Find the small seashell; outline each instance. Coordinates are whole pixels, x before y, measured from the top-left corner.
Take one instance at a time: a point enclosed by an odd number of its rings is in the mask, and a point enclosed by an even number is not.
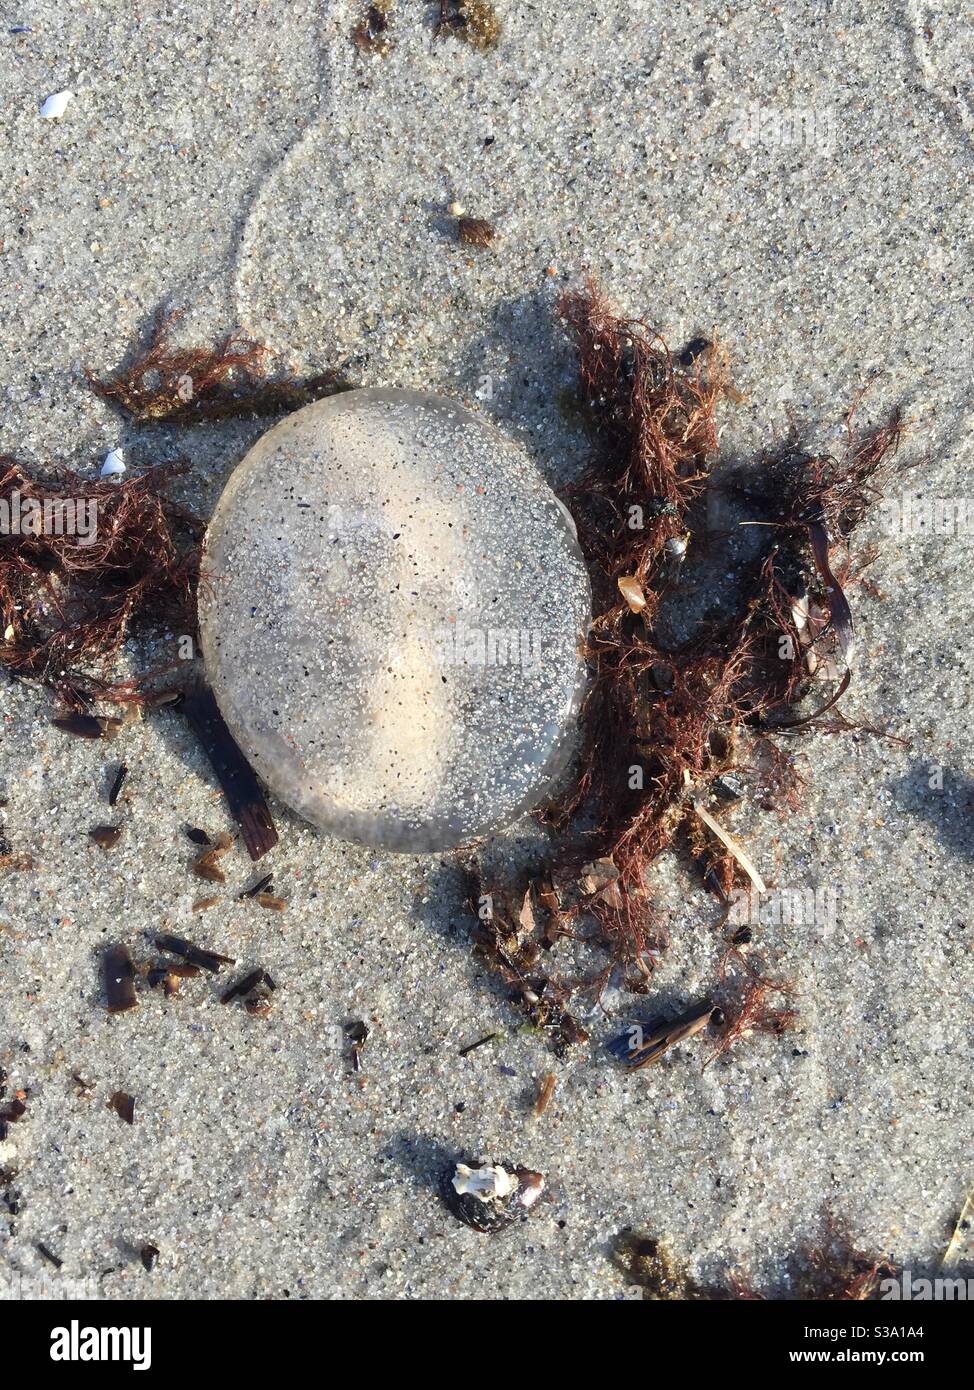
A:
[[[122,450],[117,448],[110,451],[104,460],[100,473],[101,478],[118,475],[127,471]]]
[[[453,200],[448,206],[448,211],[452,216],[459,217],[463,216],[466,210],[463,204],[457,200]]]
[[[545,1189],[545,1180],[541,1174],[510,1163],[493,1165],[481,1162],[459,1162],[444,1177],[442,1192],[447,1206],[458,1220],[484,1234],[495,1235],[528,1216]]]
[[[40,116],[44,119],[56,119],[61,117],[64,113],[68,103],[74,96],[73,92],[65,90],[51,95],[43,103],[40,109]]]

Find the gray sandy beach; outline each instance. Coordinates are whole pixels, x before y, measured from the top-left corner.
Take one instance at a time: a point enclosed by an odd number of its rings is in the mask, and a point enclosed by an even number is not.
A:
[[[735,1273],[774,1298],[789,1294],[793,1254],[834,1216],[860,1249],[915,1271],[937,1269],[974,1176],[970,1076],[974,966],[970,921],[974,513],[942,533],[871,523],[880,554],[854,597],[860,654],[845,714],[898,737],[812,734],[802,740],[803,809],[789,820],[743,808],[733,825],[768,880],[789,890],[834,890],[834,915],[764,929],[767,956],[797,986],[798,1030],[781,1038],[755,1034],[706,1067],[707,1042],[690,1041],[644,1072],[627,1073],[605,1049],[623,1023],[698,1000],[712,986],[720,952],[719,905],[676,853],[654,865],[652,881],[672,940],[647,998],[610,990],[586,1020],[592,1041],[558,1060],[476,958],[455,857],[395,855],[324,837],[272,800],[281,841],[265,861],[288,908],[276,914],[236,897],[256,873],[239,844],[227,855],[219,905],[198,915],[187,826],[234,829],[211,769],[178,713],[152,714],[107,743],[70,739],[52,727],[48,692],[1,677],[0,832],[34,867],[0,875],[0,1066],[29,1105],[0,1146],[19,1210],[0,1209],[0,1289],[4,1297],[183,1298],[620,1299],[633,1294],[612,1252],[625,1227],[665,1240],[704,1282]],[[383,57],[352,44],[358,0],[151,0],[138,5],[25,3],[0,5],[0,451],[37,468],[59,461],[94,479],[107,452],[121,447],[131,472],[184,458],[177,495],[203,517],[266,422],[135,430],[89,390],[83,369],[112,370],[166,306],[185,309],[178,341],[209,344],[234,328],[265,342],[301,373],[341,366],[360,385],[412,387],[452,396],[521,444],[553,487],[579,475],[591,443],[563,402],[577,364],[553,310],[558,293],[594,275],[620,312],[644,318],[675,347],[716,330],[727,345],[740,402],[721,406],[721,457],[752,466],[794,428],[809,448],[839,449],[846,408],[865,383],[864,422],[902,405],[908,424],[897,505],[973,499],[971,219],[973,28],[962,0],[812,3],[496,3],[504,34],[491,52],[434,33],[437,4],[398,0]],[[138,1009],[113,1017],[104,1009],[98,953],[120,940],[145,962],[161,929],[270,971],[279,986],[267,1020],[219,1003],[229,975],[188,981],[179,1000],[144,990]],[[522,1163],[546,1175],[546,1197],[531,1219],[495,1240],[459,1225],[436,1195],[442,1170],[459,1154]],[[526,816],[489,851],[517,866],[540,854],[545,834]],[[488,251],[458,244],[446,207],[455,200],[499,230]],[[174,634],[125,652],[130,670],[172,655]],[[357,1073],[339,1031],[353,1018],[371,1029]],[[91,844],[88,830],[111,819],[125,828],[110,853]],[[537,1082],[552,1069],[559,1081],[548,1112],[533,1116]],[[60,90],[74,93],[59,119],[41,119],[41,103]],[[131,769],[115,815],[106,800],[118,762]],[[137,1097],[130,1127],[106,1103],[117,1090]],[[137,1256],[148,1242],[161,1252],[150,1274]]]

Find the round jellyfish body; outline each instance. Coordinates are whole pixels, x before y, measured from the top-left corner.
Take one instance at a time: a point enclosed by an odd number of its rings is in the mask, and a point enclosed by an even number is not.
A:
[[[200,630],[206,671],[222,713],[238,744],[272,792],[325,833],[390,849],[424,854],[458,846],[503,828],[539,801],[564,769],[572,749],[586,673],[581,649],[592,611],[588,578],[570,517],[524,451],[492,426],[446,398],[405,390],[364,389],[334,396],[293,413],[261,438],[233,473],[208,527],[200,597]]]

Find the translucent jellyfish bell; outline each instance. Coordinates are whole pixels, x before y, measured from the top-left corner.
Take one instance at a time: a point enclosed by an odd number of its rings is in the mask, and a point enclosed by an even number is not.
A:
[[[200,599],[200,628],[207,673],[227,725],[273,793],[326,833],[396,850],[429,853],[456,846],[503,827],[540,800],[570,756],[585,675],[579,648],[590,620],[591,590],[570,517],[525,453],[496,429],[446,398],[405,390],[366,389],[338,395],[297,411],[261,437],[232,475],[208,527]]]

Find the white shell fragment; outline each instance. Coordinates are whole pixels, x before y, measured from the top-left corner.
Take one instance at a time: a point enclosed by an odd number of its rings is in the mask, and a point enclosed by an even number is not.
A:
[[[519,1179],[499,1165],[472,1168],[464,1163],[458,1163],[452,1181],[453,1186],[458,1195],[471,1195],[484,1202],[499,1200],[504,1201],[516,1191],[519,1185]]]
[[[63,115],[69,102],[74,96],[73,92],[66,90],[50,95],[43,103],[40,109],[40,116],[44,119],[57,119]]]
[[[122,449],[113,449],[106,455],[99,475],[103,478],[121,474],[127,471]]]
[[[408,853],[438,852],[503,828],[541,799],[570,758],[586,675],[580,647],[591,615],[590,586],[571,520],[526,453],[496,429],[447,398],[403,390],[362,389],[331,397],[292,414],[259,439],[233,474],[210,522],[199,608],[204,664],[223,717],[246,757],[274,793],[326,833]]]

